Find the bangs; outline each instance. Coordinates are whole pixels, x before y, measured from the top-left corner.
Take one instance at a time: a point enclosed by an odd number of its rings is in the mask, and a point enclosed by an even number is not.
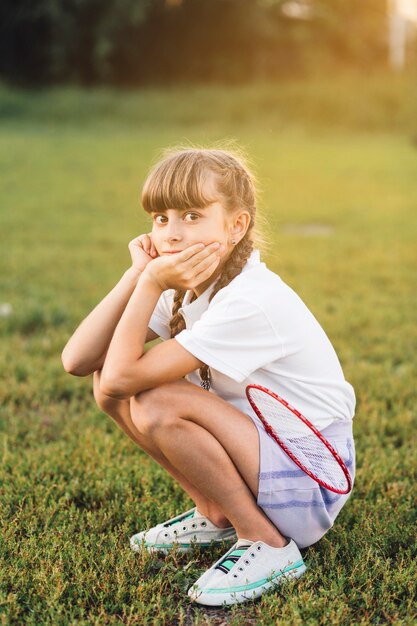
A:
[[[163,211],[170,209],[206,208],[211,204],[219,200],[219,194],[216,190],[215,173],[201,157],[188,152],[177,154],[158,163],[150,172],[145,182],[142,192],[141,200],[144,210],[149,213]]]

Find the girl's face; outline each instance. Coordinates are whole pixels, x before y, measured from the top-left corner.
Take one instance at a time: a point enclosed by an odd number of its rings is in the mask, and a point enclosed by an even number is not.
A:
[[[202,293],[220,273],[230,253],[234,246],[230,242],[230,235],[226,213],[222,205],[217,202],[203,209],[171,209],[161,212],[151,212],[153,222],[152,227],[152,240],[157,251],[160,256],[177,253],[197,243],[203,243],[207,245],[213,242],[218,242],[224,246],[220,262],[215,271],[208,281],[194,289],[196,295]]]
[[[216,202],[203,209],[169,209],[163,212],[152,212],[152,240],[159,255],[174,254],[198,243],[209,244],[216,241],[223,244],[226,250],[230,246],[229,233],[227,227],[225,211],[220,203]]]

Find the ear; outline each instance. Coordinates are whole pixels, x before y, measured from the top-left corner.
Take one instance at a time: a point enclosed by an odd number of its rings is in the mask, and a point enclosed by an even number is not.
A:
[[[236,214],[232,220],[230,228],[230,232],[233,237],[237,242],[241,240],[245,235],[248,229],[251,219],[250,213],[246,210],[242,210]]]

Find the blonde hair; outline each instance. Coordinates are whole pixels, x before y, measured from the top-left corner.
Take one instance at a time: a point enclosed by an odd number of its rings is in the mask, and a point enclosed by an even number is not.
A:
[[[162,211],[170,209],[205,208],[214,202],[220,202],[228,213],[232,214],[239,210],[244,209],[250,213],[251,219],[246,233],[233,249],[223,268],[222,273],[217,279],[209,298],[209,303],[220,290],[227,286],[242,270],[254,248],[265,249],[269,246],[258,224],[255,225],[256,207],[258,194],[256,177],[250,168],[241,148],[203,148],[192,146],[175,146],[163,150],[162,156],[149,172],[142,191],[141,202],[146,212]],[[182,290],[175,290],[170,326],[172,339],[185,328],[185,320],[179,312],[186,292]],[[200,367],[201,386],[207,390],[210,386],[210,378],[208,365]],[[210,178],[214,179],[214,185],[204,185]],[[195,293],[191,300],[195,299]]]

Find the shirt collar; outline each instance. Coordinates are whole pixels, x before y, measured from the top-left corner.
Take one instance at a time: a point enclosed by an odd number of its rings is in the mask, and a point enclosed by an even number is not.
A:
[[[210,295],[215,287],[215,280],[202,294],[192,302],[190,302],[193,292],[192,290],[187,290],[184,296],[182,305],[178,312],[182,314],[186,322],[191,323],[199,319],[204,311],[208,308]],[[241,272],[242,273],[252,268],[261,263],[260,258],[260,251],[255,248],[247,260]]]

